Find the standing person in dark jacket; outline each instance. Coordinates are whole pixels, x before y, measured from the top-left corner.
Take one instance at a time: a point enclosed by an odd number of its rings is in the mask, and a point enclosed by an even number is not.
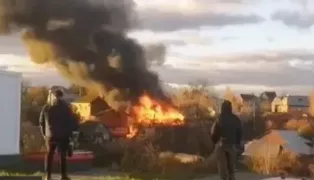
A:
[[[215,152],[217,156],[218,160],[218,168],[221,180],[235,180],[235,176],[234,174],[236,158],[237,150],[241,143],[242,135],[242,127],[240,119],[236,115],[232,113],[232,105],[230,101],[225,100],[222,104],[221,113],[217,121],[213,125],[211,131],[212,140],[215,146]]]
[[[56,98],[54,102],[49,102],[51,103],[44,106],[41,112],[39,121],[42,133],[45,139],[47,147],[47,152],[46,156],[45,163],[46,180],[51,180],[51,175],[53,159],[54,154],[56,149],[58,150],[60,156],[61,172],[61,180],[68,180],[70,179],[67,174],[67,164],[66,159],[67,153],[69,149],[69,142],[74,130],[75,131],[78,127],[78,124],[72,111],[69,105],[62,99],[63,95],[62,91],[58,90],[54,92]]]

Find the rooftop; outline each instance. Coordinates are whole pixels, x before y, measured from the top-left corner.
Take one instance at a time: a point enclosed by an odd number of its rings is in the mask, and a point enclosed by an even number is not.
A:
[[[297,132],[292,130],[273,130],[271,131],[260,138],[256,140],[252,141],[246,145],[245,151],[244,155],[251,155],[255,153],[264,152],[268,152],[271,156],[275,156],[277,155],[279,151],[279,147],[281,146],[286,149],[299,155],[312,155],[313,153],[310,146],[307,144],[311,142],[310,141],[300,136],[299,136]]]
[[[266,91],[264,92],[260,95],[265,95],[267,99],[272,101],[277,95],[275,91]]]
[[[254,99],[255,98],[257,97],[253,94],[240,94],[241,98],[245,101],[249,101]]]
[[[289,96],[287,97],[288,101],[288,104],[291,106],[310,106],[310,104],[309,97],[307,96],[293,95],[295,96]]]

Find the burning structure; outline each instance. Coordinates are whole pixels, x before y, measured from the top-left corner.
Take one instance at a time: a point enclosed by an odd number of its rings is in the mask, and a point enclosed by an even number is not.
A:
[[[158,76],[148,70],[148,64],[145,57],[152,57],[153,61],[163,61],[165,51],[161,46],[157,47],[158,51],[162,54],[159,59],[157,54],[147,55],[142,47],[133,40],[126,36],[127,32],[136,21],[136,17],[134,9],[135,4],[129,0],[107,0],[99,1],[93,0],[89,1],[85,0],[0,0],[0,33],[6,35],[22,31],[22,37],[32,61],[38,64],[50,64],[56,68],[58,72],[73,83],[88,88],[90,91],[95,92],[115,110],[124,112],[129,109],[129,113],[133,114],[135,118],[135,123],[146,124],[172,124],[170,125],[182,124],[184,117],[172,106],[169,98],[165,95],[160,86]],[[148,51],[152,51],[152,47],[150,47]]]

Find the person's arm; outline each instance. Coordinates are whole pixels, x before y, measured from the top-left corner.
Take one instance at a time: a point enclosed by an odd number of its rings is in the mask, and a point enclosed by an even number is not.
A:
[[[40,113],[39,120],[39,124],[42,135],[45,136],[45,127],[46,123],[45,120],[46,122],[45,114],[47,110],[47,105],[43,106],[43,107]]]
[[[217,144],[217,141],[218,143],[220,137],[219,124],[218,120],[216,120],[213,124],[211,128],[211,137],[213,144]]]

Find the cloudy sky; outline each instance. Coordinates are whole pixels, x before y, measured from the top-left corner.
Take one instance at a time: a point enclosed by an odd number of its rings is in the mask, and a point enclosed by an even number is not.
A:
[[[136,0],[140,21],[140,26],[128,34],[142,43],[164,43],[168,49],[165,63],[161,66],[152,67],[152,70],[157,71],[164,82],[175,84],[186,84],[199,80],[206,80],[219,90],[229,86],[237,91],[258,92],[265,90],[276,90],[280,93],[306,94],[314,87],[314,5],[314,1],[298,0],[176,0],[156,0],[152,1],[142,0]],[[32,64],[28,59],[26,52],[18,38],[10,37],[0,37],[0,68],[21,72],[35,84],[43,84],[47,85],[65,83],[60,76],[52,69]]]

